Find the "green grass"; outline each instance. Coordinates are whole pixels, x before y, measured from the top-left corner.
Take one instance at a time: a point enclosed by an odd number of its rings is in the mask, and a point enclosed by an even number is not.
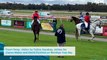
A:
[[[66,33],[70,34],[74,34],[75,32],[75,26],[74,22],[72,22],[65,20],[57,20],[57,28],[62,24],[64,24],[64,26]],[[44,20],[42,22],[41,20],[41,24],[43,22],[49,22],[49,21],[45,20]],[[51,22],[52,22],[51,20],[50,23]]]
[[[57,28],[58,26],[59,28],[60,24],[64,24],[64,26],[66,33],[72,34],[73,33],[74,35],[75,31],[75,26],[74,22],[70,22],[66,20],[63,20],[62,23],[59,21],[58,22]]]
[[[76,56],[66,56],[63,58],[57,58],[57,56],[52,56],[51,55],[50,60],[107,60],[107,42],[100,42],[96,41],[93,43],[86,40],[82,40],[77,42],[74,38],[67,38],[66,46],[75,46],[76,48]],[[6,31],[0,30],[0,42],[2,42],[7,46],[57,46],[56,39],[56,37],[54,36],[44,35],[40,35],[40,40],[36,42],[36,44],[33,43],[33,34],[31,33],[24,33],[20,32]]]
[[[58,21],[57,25],[57,29],[61,24],[64,24],[64,26],[66,33],[71,34],[73,33],[74,35],[75,31],[75,26],[74,22],[71,22],[67,20],[62,20],[58,19],[57,21]],[[31,19],[23,18],[24,19],[16,18],[10,18],[9,20],[13,20],[11,21],[16,20],[20,20],[29,21],[33,21]],[[41,20],[41,23],[45,22],[48,23],[50,21],[48,20]],[[7,18],[3,18],[6,19],[8,20],[9,19]],[[52,22],[51,20],[50,22]]]

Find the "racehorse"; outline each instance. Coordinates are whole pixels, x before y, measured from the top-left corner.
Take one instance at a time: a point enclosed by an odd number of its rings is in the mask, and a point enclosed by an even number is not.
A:
[[[96,29],[96,25],[97,26],[101,27],[101,20],[97,19],[91,23],[90,26],[89,33],[90,33],[92,37],[90,40],[94,41],[92,40],[95,38],[94,33]],[[79,37],[80,37],[82,28],[81,27],[82,23],[77,23],[76,26],[76,35],[77,41]],[[79,21],[78,17],[77,20],[72,17],[72,20],[77,21]],[[88,26],[89,25],[85,22],[84,22],[86,26],[87,28]],[[76,17],[75,16],[75,18],[76,18]]]
[[[39,35],[40,29],[40,25],[37,21],[37,17],[34,17],[34,20],[31,26],[32,30],[34,34],[34,43],[37,41],[35,40],[39,40]],[[37,38],[36,36],[37,34]]]

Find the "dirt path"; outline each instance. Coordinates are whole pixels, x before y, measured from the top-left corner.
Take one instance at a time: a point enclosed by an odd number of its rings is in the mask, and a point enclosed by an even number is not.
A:
[[[32,31],[30,30],[25,30],[17,29],[5,28],[1,28],[0,26],[0,30],[6,30],[10,31],[23,32],[28,33],[32,33]],[[98,41],[102,41],[107,42],[107,39],[105,38],[95,38],[94,40]],[[48,32],[40,32],[40,34],[49,35],[55,36],[54,35],[54,33],[50,32],[46,33]],[[75,38],[75,36],[74,35],[66,34],[66,37]],[[81,36],[82,39],[86,39],[87,40],[91,38],[86,36],[85,36]]]

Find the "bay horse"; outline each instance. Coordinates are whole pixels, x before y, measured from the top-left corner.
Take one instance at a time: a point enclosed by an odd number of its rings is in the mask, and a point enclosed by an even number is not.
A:
[[[77,17],[73,16],[71,16],[70,22],[74,21],[74,22],[76,26],[79,22],[80,24],[80,21]],[[78,40],[78,31],[76,27],[75,30],[76,31],[75,34],[76,40]]]
[[[35,44],[36,40],[39,40],[39,34],[41,26],[40,25],[37,20],[37,17],[34,17],[34,20],[31,26],[32,30],[34,34],[34,42]],[[37,36],[36,37],[36,35],[37,35]]]

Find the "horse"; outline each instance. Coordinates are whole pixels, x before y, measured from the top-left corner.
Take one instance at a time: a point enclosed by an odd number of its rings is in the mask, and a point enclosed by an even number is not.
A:
[[[71,16],[70,22],[74,21],[74,22],[76,26],[79,22],[80,24],[80,21],[77,17],[73,16]],[[75,29],[76,33],[75,31],[75,37],[77,41],[78,39],[78,31],[76,27]]]
[[[37,17],[34,17],[34,20],[31,26],[32,30],[34,34],[34,42],[35,44],[36,40],[39,40],[39,36],[40,28],[41,27],[37,20]],[[37,34],[37,38],[36,36]]]
[[[70,20],[70,22],[74,21],[75,23],[75,25],[79,23],[80,23],[80,21],[77,17],[73,16],[72,16]]]
[[[90,27],[89,32],[91,35],[91,39],[88,40],[94,41],[92,40],[95,38],[94,33],[96,29],[97,26],[101,27],[101,20],[98,19],[96,20],[90,24]],[[81,32],[80,34],[81,30],[81,23],[80,23],[76,25],[76,27],[78,31],[78,36],[80,37]],[[87,25],[88,27],[88,24]]]
[[[92,38],[88,40],[94,41],[92,40],[95,38],[94,33],[96,29],[96,25],[97,26],[101,27],[101,20],[97,19],[95,20],[92,22],[91,21],[89,32],[90,33]],[[78,40],[79,36],[80,38],[82,28],[81,27],[82,23],[78,23],[80,22],[76,23],[75,22],[76,28],[76,40]],[[76,18],[72,17],[72,21],[73,20],[75,21],[73,22],[80,21],[79,19],[75,17]],[[87,28],[88,26],[88,25],[85,21],[84,23]]]

